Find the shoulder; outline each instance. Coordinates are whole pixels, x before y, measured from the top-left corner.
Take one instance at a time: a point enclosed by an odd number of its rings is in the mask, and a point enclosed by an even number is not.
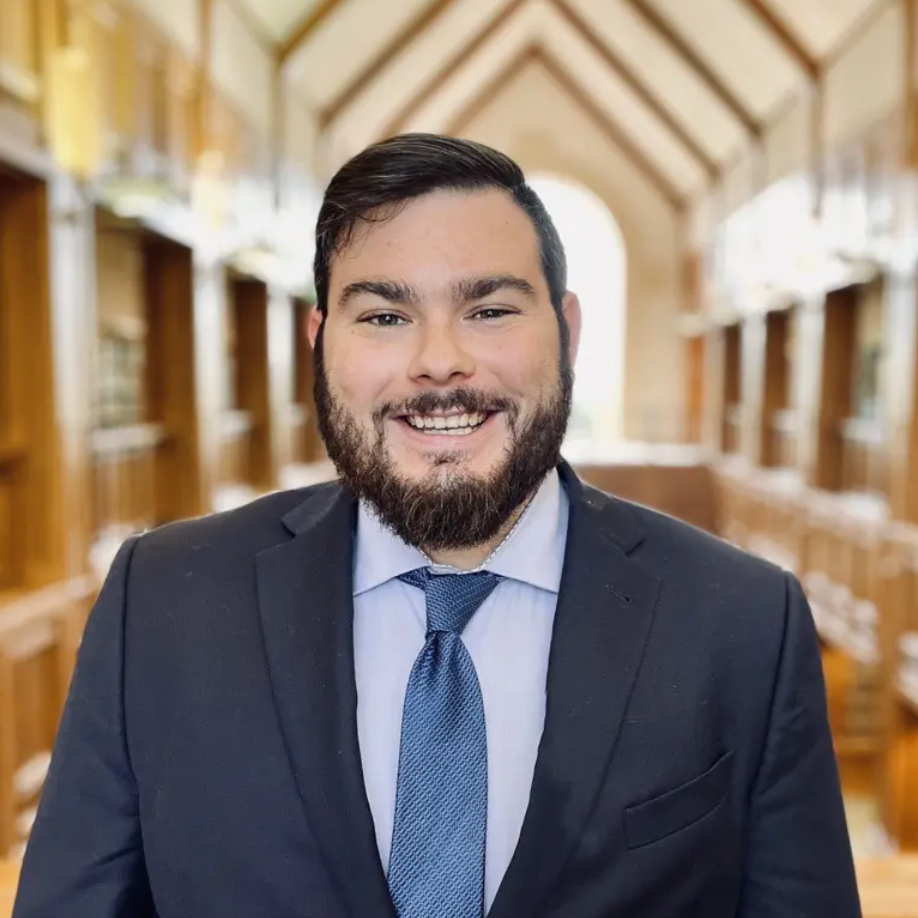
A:
[[[261,551],[290,537],[287,521],[308,512],[311,507],[326,504],[342,491],[338,482],[328,482],[300,489],[274,492],[234,509],[166,524],[134,537],[132,567],[160,566],[176,562],[187,563],[193,558],[206,559],[210,562],[231,564],[235,561],[250,560]]]
[[[627,553],[630,559],[658,579],[660,586],[655,611],[655,646],[669,648],[674,659],[686,648],[691,648],[695,658],[708,660],[712,670],[724,674],[728,684],[770,686],[789,636],[804,639],[811,657],[818,660],[815,626],[807,600],[797,578],[791,573],[716,536],[653,509],[587,488],[585,496],[603,520],[603,531]],[[629,534],[623,545],[621,533]]]
[[[748,602],[752,597],[767,598],[769,607],[787,604],[789,591],[793,592],[798,586],[793,576],[773,563],[742,549],[718,536],[654,509],[607,494],[584,484],[582,497],[596,513],[606,534],[626,551],[687,596],[701,594],[710,599],[717,598],[719,604],[733,605],[739,601]]]

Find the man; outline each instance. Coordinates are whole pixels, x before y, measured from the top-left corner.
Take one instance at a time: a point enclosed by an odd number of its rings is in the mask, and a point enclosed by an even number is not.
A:
[[[320,428],[341,481],[259,500],[246,508],[149,532],[121,548],[89,623],[24,868],[15,918],[394,918],[790,918],[856,918],[859,907],[829,728],[816,635],[802,590],[792,577],[684,524],[585,487],[560,457],[580,328],[579,302],[566,289],[564,252],[550,220],[516,164],[492,149],[440,136],[408,135],[369,148],[344,166],[328,187],[317,225],[316,310],[311,319]]]

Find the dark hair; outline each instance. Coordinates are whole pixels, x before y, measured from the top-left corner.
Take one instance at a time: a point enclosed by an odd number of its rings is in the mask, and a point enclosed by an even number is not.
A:
[[[476,191],[494,188],[506,190],[532,220],[539,239],[541,262],[552,304],[559,316],[567,283],[566,257],[559,235],[540,198],[527,184],[522,170],[510,157],[494,149],[472,141],[435,134],[411,133],[396,136],[368,147],[344,164],[327,186],[317,221],[314,278],[318,310],[325,315],[328,305],[330,267],[335,255],[349,243],[358,223],[389,219],[411,200],[438,190]]]

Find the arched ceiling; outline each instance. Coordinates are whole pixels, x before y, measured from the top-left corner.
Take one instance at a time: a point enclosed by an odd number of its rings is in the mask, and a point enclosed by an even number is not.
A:
[[[338,160],[370,142],[403,130],[461,131],[526,67],[536,61],[579,109],[586,113],[675,208],[697,196],[742,152],[795,96],[811,87],[842,47],[893,0],[386,0],[239,0],[277,44],[287,77],[316,112],[325,148]]]

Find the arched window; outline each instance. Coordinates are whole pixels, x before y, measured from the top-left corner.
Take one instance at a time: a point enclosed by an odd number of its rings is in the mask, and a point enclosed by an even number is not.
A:
[[[603,202],[590,190],[566,178],[545,173],[534,173],[526,178],[543,201],[555,224],[565,247],[568,263],[568,288],[579,296],[583,317],[583,330],[575,368],[574,405],[568,434],[567,455],[584,447],[593,452],[621,439],[623,428],[626,313],[626,256],[623,238],[618,224]]]

